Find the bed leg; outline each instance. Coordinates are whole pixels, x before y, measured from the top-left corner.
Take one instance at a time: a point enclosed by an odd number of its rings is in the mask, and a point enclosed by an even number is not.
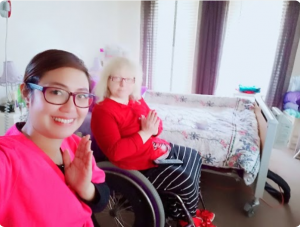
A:
[[[298,151],[298,152],[292,157],[296,159],[300,154],[300,148]]]
[[[254,216],[256,210],[260,203],[259,204],[259,199],[257,198],[255,198],[252,202],[246,203],[244,207],[244,211],[246,211],[248,217],[250,217]]]

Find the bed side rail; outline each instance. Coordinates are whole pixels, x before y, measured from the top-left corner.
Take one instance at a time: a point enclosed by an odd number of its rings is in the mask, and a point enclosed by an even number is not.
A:
[[[260,169],[256,180],[255,191],[255,198],[262,198],[268,170],[270,157],[275,139],[278,122],[273,114],[262,99],[262,98],[258,93],[255,97],[256,106],[255,104],[255,111],[258,123],[259,134],[261,141],[261,158]]]

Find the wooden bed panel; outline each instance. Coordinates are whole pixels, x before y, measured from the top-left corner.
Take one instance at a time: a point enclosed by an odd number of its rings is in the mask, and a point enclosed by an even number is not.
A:
[[[255,108],[254,112],[255,112],[258,124],[258,128],[260,140],[260,147],[261,155],[263,150],[266,138],[267,132],[267,122],[262,112],[260,107],[255,103]]]

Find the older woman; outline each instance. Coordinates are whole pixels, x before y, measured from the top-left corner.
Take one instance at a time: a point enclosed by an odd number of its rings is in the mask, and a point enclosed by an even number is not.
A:
[[[99,82],[96,88],[96,94],[100,101],[95,106],[92,113],[91,128],[98,145],[111,162],[121,168],[135,170],[140,170],[150,181],[156,189],[173,192],[179,195],[182,199],[186,207],[192,216],[196,226],[200,226],[204,221],[209,220],[209,226],[213,226],[210,222],[214,218],[214,214],[207,211],[203,212],[197,211],[200,193],[200,172],[202,160],[198,152],[190,148],[173,144],[159,138],[158,136],[162,130],[162,122],[157,115],[155,111],[150,109],[140,95],[141,81],[141,73],[138,67],[131,60],[120,57],[111,60],[104,68]],[[169,207],[168,215],[179,221],[182,226],[186,225],[185,214],[179,203],[175,202]],[[183,162],[179,165],[156,165],[154,160],[163,160],[166,159],[178,159]]]

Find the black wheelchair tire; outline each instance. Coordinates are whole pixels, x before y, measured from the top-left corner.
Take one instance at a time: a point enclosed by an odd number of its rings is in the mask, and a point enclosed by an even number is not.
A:
[[[106,182],[112,192],[116,192],[121,194],[131,203],[134,214],[134,222],[133,227],[161,227],[165,226],[165,217],[163,205],[159,196],[156,190],[146,177],[138,171],[132,170],[127,170],[121,169],[115,166],[109,162],[98,162],[97,165],[105,172],[106,176]],[[100,220],[101,216],[101,212],[94,214],[94,220]],[[99,225],[102,227],[109,226],[102,224]]]

